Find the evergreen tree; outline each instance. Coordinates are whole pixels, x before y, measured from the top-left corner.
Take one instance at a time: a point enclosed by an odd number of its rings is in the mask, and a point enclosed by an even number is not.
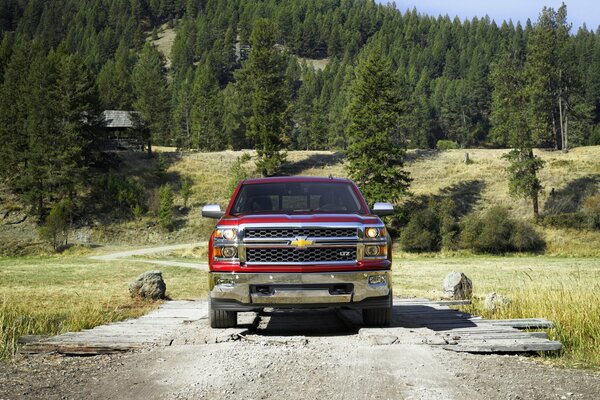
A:
[[[352,98],[347,110],[348,117],[350,122],[347,131],[350,143],[346,153],[349,175],[359,186],[370,204],[376,201],[398,201],[401,196],[407,192],[411,179],[403,167],[405,152],[405,143],[402,139],[403,135],[399,128],[401,108],[403,103],[396,95],[397,83],[389,61],[382,56],[379,49],[374,49],[361,59],[356,72],[356,79],[352,86]]]
[[[134,107],[140,114],[147,131],[146,136],[148,152],[152,153],[152,144],[154,141],[162,144],[168,144],[170,138],[168,134],[168,114],[169,108],[168,85],[166,76],[164,56],[151,44],[147,43],[144,47],[136,64],[133,70],[132,78],[134,91],[136,98],[134,103]]]
[[[204,64],[198,67],[194,81],[193,92],[194,103],[192,111],[192,147],[205,150],[213,151],[222,150],[226,144],[226,138],[222,135],[221,124],[222,96],[218,86],[216,77],[209,61]]]
[[[173,217],[174,219],[173,210],[173,200],[174,202],[173,194],[171,186],[167,182],[167,184],[161,186],[159,192],[159,200],[158,221],[159,225],[163,230],[170,231],[173,226]]]
[[[515,196],[530,199],[532,203],[533,212],[536,220],[539,216],[539,193],[542,187],[538,175],[539,170],[543,167],[543,161],[534,156],[533,149],[539,140],[535,133],[535,128],[527,117],[528,108],[527,107],[531,100],[525,73],[521,67],[517,54],[508,50],[494,66],[492,70],[491,79],[494,90],[492,98],[493,105],[492,110],[493,135],[499,140],[505,141],[513,148],[505,157],[510,163],[508,168],[510,193]]]
[[[288,119],[288,94],[285,87],[285,57],[274,47],[276,39],[276,27],[270,20],[260,19],[255,23],[251,37],[251,51],[246,66],[252,86],[252,115],[249,120],[247,135],[250,139],[256,141],[258,158],[256,165],[259,172],[267,177],[276,174],[285,159],[285,155],[281,150],[289,128]]]

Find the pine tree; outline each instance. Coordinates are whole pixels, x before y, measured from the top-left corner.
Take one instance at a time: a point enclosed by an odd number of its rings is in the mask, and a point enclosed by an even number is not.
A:
[[[136,64],[133,70],[132,80],[136,99],[134,103],[134,107],[140,114],[144,124],[147,130],[146,137],[148,148],[148,152],[152,154],[152,143],[155,141],[162,144],[167,144],[169,140],[168,129],[168,112],[169,108],[168,87],[166,76],[164,56],[151,44],[147,43],[144,47]]]
[[[531,95],[527,86],[527,80],[517,53],[507,49],[499,60],[492,68],[491,81],[494,89],[492,97],[492,135],[499,141],[506,141],[509,146],[513,148],[505,157],[510,163],[508,168],[510,193],[514,196],[530,199],[532,203],[533,213],[536,219],[539,217],[539,193],[542,188],[538,175],[539,170],[543,167],[543,161],[534,155],[533,148],[539,140],[535,133],[535,121],[532,125],[527,113]]]
[[[252,140],[256,140],[258,159],[256,164],[259,172],[267,177],[277,173],[285,159],[285,154],[281,151],[289,126],[287,121],[288,115],[288,94],[285,87],[285,70],[286,62],[284,56],[274,47],[276,38],[276,29],[273,23],[265,19],[260,19],[255,23],[251,38],[251,52],[246,66],[252,86],[252,115],[249,121],[247,135]]]
[[[158,220],[159,226],[163,229],[167,231],[171,230],[173,225],[173,194],[171,186],[167,182],[167,184],[161,186],[159,192],[159,201]]]
[[[222,96],[218,86],[216,77],[210,64],[207,60],[204,65],[199,66],[196,71],[193,89],[193,95],[194,103],[192,111],[192,147],[212,151],[222,150],[226,144],[226,139],[222,133],[221,124]]]
[[[408,189],[411,179],[403,167],[405,152],[405,143],[402,139],[403,135],[399,128],[399,124],[402,102],[396,95],[397,83],[389,61],[382,56],[379,49],[373,49],[360,60],[356,73],[356,79],[352,86],[352,98],[347,110],[349,121],[347,132],[350,143],[346,153],[349,175],[359,186],[370,204],[376,201],[387,201],[396,202]]]

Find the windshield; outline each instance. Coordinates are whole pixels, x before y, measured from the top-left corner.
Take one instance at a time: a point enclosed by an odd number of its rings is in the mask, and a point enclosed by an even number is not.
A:
[[[237,196],[231,211],[232,215],[252,213],[292,213],[311,212],[356,214],[365,213],[358,198],[350,183],[336,182],[283,182],[281,183],[270,183],[248,184],[242,186]]]

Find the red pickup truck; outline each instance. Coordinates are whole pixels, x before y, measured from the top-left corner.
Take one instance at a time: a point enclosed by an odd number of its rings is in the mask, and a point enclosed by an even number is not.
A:
[[[391,319],[392,295],[391,268],[392,264],[390,236],[379,216],[393,214],[393,206],[388,203],[378,203],[370,210],[356,185],[351,180],[317,177],[279,177],[245,180],[238,185],[226,210],[222,211],[219,205],[205,205],[202,210],[203,217],[220,219],[209,241],[209,316],[211,328],[230,328],[237,324],[237,313],[241,311],[259,311],[265,308],[295,309],[300,308],[349,307],[362,310],[364,323],[368,325],[388,325]]]

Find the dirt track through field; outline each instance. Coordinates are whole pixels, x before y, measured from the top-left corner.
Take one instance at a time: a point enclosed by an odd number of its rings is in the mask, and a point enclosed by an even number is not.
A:
[[[207,263],[195,263],[170,260],[149,259],[131,258],[131,257],[162,253],[178,250],[188,249],[192,249],[196,247],[207,246],[207,242],[197,242],[195,243],[169,245],[147,248],[116,252],[97,256],[91,256],[89,259],[105,261],[114,261],[122,259],[126,259],[130,261],[151,264],[169,266],[174,266],[204,270],[208,270],[208,266]]]

